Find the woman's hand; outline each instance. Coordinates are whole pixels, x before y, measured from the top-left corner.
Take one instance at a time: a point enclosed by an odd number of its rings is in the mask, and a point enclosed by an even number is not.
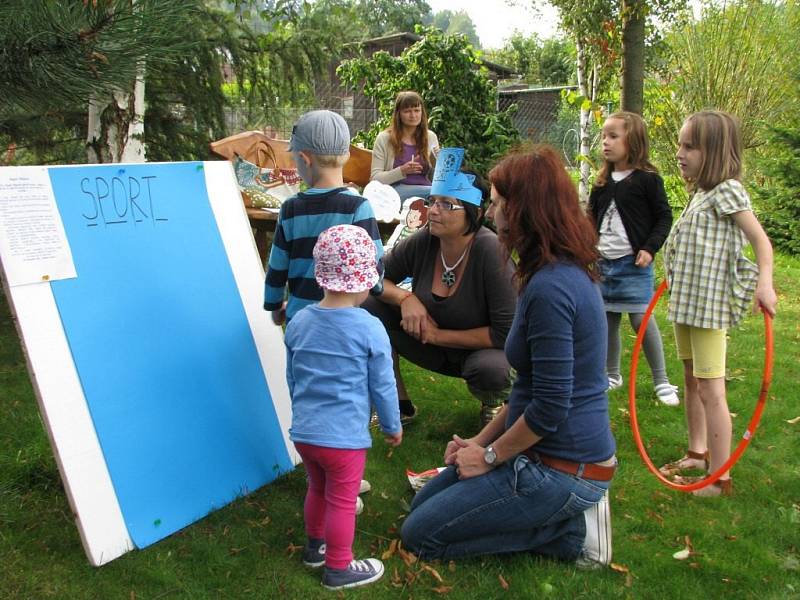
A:
[[[447,445],[444,455],[444,464],[449,465],[454,464],[457,451],[468,446],[472,439],[464,440],[457,435],[454,434],[452,440]]]
[[[420,341],[424,344],[440,345],[437,342],[440,330],[437,323],[428,315],[425,324]]]
[[[476,477],[485,474],[493,468],[484,461],[484,448],[471,440],[462,440],[454,435],[454,442],[458,444],[463,443],[465,445],[457,450],[452,464],[456,465],[456,470],[460,480]]]
[[[423,172],[423,165],[420,163],[415,161],[415,156],[417,155],[412,155],[411,160],[401,165],[400,169],[404,176],[407,176],[413,174],[419,174]]]
[[[430,317],[425,307],[422,303],[414,294],[408,296],[400,303],[401,319],[400,325],[406,333],[417,340],[422,340],[425,329],[431,323],[435,323]]]
[[[646,268],[652,263],[653,259],[653,255],[645,250],[640,250],[637,254],[635,261],[635,266],[642,268]]]

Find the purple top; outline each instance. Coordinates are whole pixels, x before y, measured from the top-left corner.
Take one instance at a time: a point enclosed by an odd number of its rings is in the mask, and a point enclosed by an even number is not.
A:
[[[394,159],[393,168],[396,168],[410,161],[413,155],[415,158],[415,162],[421,162],[423,165],[423,173],[410,175],[395,183],[414,185],[431,185],[431,181],[426,175],[429,170],[429,166],[425,160],[419,154],[416,145],[403,143],[402,146],[402,152]]]

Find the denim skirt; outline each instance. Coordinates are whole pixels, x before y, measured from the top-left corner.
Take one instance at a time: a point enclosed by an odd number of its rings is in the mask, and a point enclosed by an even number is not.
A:
[[[601,276],[601,281],[600,285],[606,312],[631,313],[644,313],[654,293],[654,274],[653,263],[643,268],[634,265],[635,255],[629,255],[611,261],[600,257],[598,264]]]

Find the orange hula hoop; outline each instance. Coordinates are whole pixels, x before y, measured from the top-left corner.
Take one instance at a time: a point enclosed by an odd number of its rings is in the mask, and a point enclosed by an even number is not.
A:
[[[736,464],[750,442],[761,419],[772,377],[774,339],[772,325],[772,317],[764,310],[765,340],[765,361],[760,392],[757,405],[742,438],[728,460],[718,469],[702,480],[689,484],[676,484],[662,475],[652,461],[644,447],[638,425],[636,407],[636,376],[641,347],[649,320],[657,304],[667,287],[666,279],[659,286],[649,304],[638,332],[632,355],[629,384],[629,408],[632,431],[639,454],[650,471],[666,486],[679,491],[689,492],[707,487],[717,481],[722,475]]]

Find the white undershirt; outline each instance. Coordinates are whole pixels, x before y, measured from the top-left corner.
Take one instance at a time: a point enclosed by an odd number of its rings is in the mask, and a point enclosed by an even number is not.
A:
[[[614,200],[612,199],[603,217],[600,228],[598,250],[602,257],[608,260],[613,260],[633,254],[633,249],[629,240]],[[611,171],[611,177],[614,182],[618,182],[624,179],[632,173],[633,169],[622,171]]]

